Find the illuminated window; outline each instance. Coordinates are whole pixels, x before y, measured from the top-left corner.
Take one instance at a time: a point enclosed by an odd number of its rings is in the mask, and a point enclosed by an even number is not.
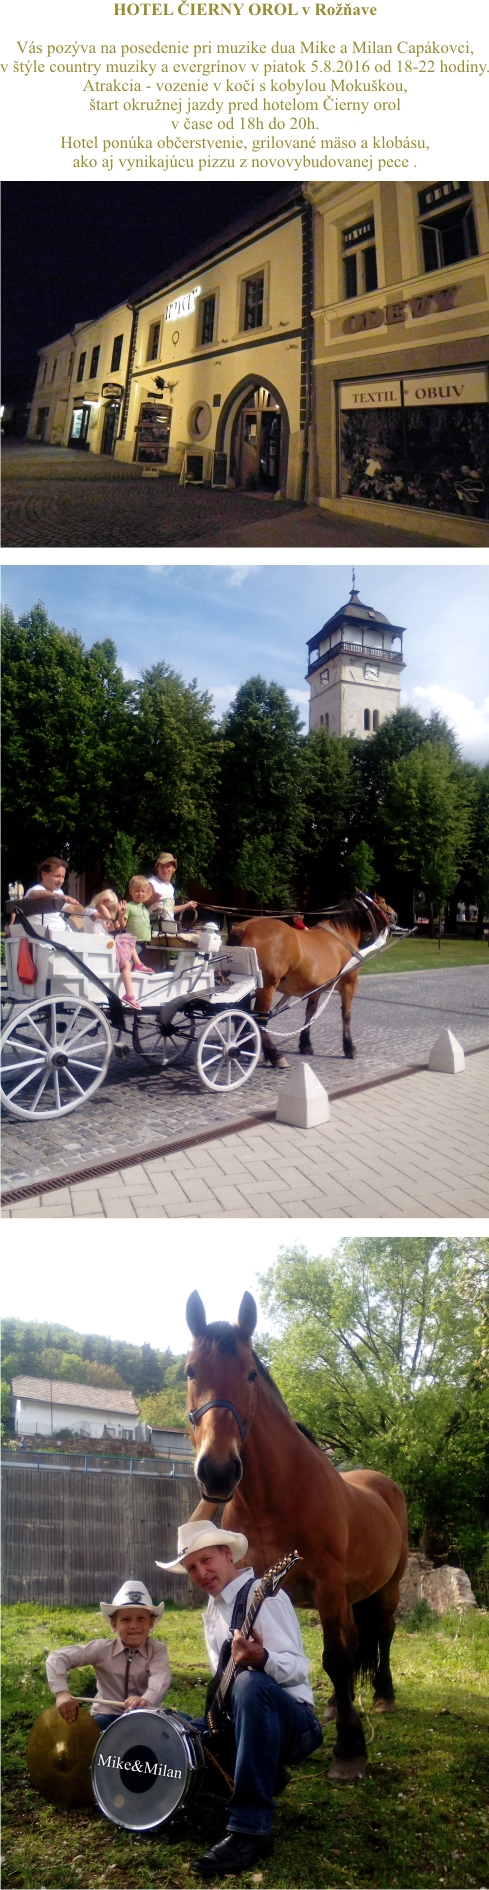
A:
[[[89,379],[96,378],[98,371],[100,353],[100,345],[93,347],[92,352],[90,366]]]
[[[114,337],[111,362],[111,372],[114,372],[120,368],[124,338],[122,334]]]
[[[364,731],[370,731],[371,724],[370,713],[370,709],[364,709]]]
[[[263,326],[264,299],[264,274],[263,270],[244,280],[242,288],[241,328],[246,331],[255,329]]]
[[[478,254],[477,237],[469,183],[438,183],[418,192],[418,203],[424,267],[427,272],[454,265]]]
[[[345,299],[351,299],[357,296],[377,289],[377,269],[375,239],[375,225],[374,216],[360,219],[342,232],[343,270],[343,286]]]
[[[157,360],[159,354],[160,332],[160,322],[156,322],[150,325],[148,340],[147,355],[146,357],[148,361]]]
[[[79,359],[77,375],[77,382],[83,382],[86,359],[86,352],[81,352]]]

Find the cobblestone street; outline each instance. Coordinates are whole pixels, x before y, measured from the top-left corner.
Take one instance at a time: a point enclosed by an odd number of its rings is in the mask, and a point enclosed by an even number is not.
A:
[[[207,487],[181,487],[176,477],[145,478],[139,466],[56,448],[35,447],[21,442],[3,446],[3,545],[11,547],[124,547],[257,546],[315,548],[372,546],[396,548],[444,546],[440,530],[428,536],[407,526],[388,529],[379,522],[350,520],[342,515],[239,490],[213,491]],[[489,543],[489,528],[482,523],[473,544]]]
[[[42,1127],[5,1117],[3,1143],[3,1187],[7,1189],[123,1157],[182,1136],[196,1134],[274,1109],[284,1076],[261,1062],[251,1082],[229,1095],[216,1095],[202,1087],[195,1069],[185,1066],[170,1068],[160,1075],[132,1053],[129,1061],[112,1060],[108,1077],[91,1102],[59,1123],[47,1122]],[[354,1062],[347,1062],[342,1053],[340,1004],[335,995],[311,1033],[315,1052],[313,1068],[330,1095],[427,1060],[430,1048],[443,1026],[448,1025],[466,1050],[489,1042],[489,971],[484,965],[464,969],[362,976],[353,1011],[353,1037],[358,1050]],[[377,1095],[390,1096],[390,1109],[396,1113],[398,1088],[372,1093],[369,1107],[375,1116]],[[298,1053],[297,1036],[282,1045],[290,1066]],[[301,1003],[289,1018],[296,1028],[303,1018],[304,1007]]]

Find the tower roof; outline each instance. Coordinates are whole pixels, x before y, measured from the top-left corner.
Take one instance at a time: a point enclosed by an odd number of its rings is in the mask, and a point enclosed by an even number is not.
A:
[[[370,606],[362,603],[355,585],[355,574],[352,573],[353,581],[348,602],[337,610],[334,614],[311,639],[306,641],[309,652],[317,647],[322,639],[344,626],[346,633],[348,625],[367,628],[376,624],[386,627],[394,634],[402,635],[404,627],[393,624],[384,614]]]

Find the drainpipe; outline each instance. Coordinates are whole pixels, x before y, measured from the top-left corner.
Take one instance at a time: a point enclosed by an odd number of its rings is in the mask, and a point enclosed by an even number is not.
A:
[[[312,310],[313,288],[313,205],[306,202],[302,214],[302,348],[301,371],[301,423],[303,427],[303,439],[299,502],[305,503],[307,492],[309,453],[309,440],[312,417]]]

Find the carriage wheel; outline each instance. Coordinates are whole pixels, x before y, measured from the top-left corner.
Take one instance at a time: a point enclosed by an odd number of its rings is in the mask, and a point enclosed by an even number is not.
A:
[[[176,1011],[171,1018],[163,1022],[157,1015],[135,1014],[134,1021],[134,1047],[147,1060],[161,1069],[183,1060],[192,1045],[195,1033],[195,1020],[193,1012]]]
[[[228,1090],[242,1086],[252,1075],[257,1065],[261,1049],[261,1036],[254,1018],[238,1009],[221,1013],[209,1022],[200,1036],[197,1057],[197,1065],[201,1079],[205,1086],[215,1090]]]
[[[1,1097],[9,1114],[30,1119],[54,1119],[73,1111],[92,1096],[104,1079],[111,1055],[112,1039],[108,1023],[100,1008],[87,1001],[67,996],[36,1001],[20,1009],[16,1006],[2,1036],[1,1049]]]

